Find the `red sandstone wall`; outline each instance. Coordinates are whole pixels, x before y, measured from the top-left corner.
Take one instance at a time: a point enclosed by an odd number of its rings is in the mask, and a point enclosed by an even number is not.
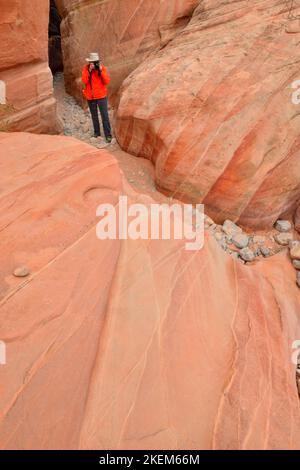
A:
[[[48,0],[33,0],[29,1],[17,0],[0,0],[0,80],[6,84],[6,106],[0,106],[0,130],[24,130],[39,133],[51,133],[57,131],[56,116],[56,103],[53,97],[52,75],[48,65],[48,36],[49,4]]]

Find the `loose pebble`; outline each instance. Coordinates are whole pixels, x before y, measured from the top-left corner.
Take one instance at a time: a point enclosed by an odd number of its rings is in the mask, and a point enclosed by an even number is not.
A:
[[[30,271],[28,267],[24,266],[20,266],[15,269],[13,273],[15,277],[25,277],[29,275],[30,273]]]
[[[222,229],[226,235],[232,236],[234,234],[238,233],[242,233],[242,229],[239,227],[233,222],[229,220],[225,220],[225,221],[223,224]]]
[[[232,243],[238,248],[242,249],[247,247],[249,243],[249,237],[245,234],[241,233],[237,233],[232,236]]]
[[[255,258],[255,256],[252,250],[251,250],[247,247],[240,250],[240,257],[245,261],[250,262],[254,260]]]
[[[275,241],[279,244],[283,246],[289,245],[289,242],[292,241],[293,237],[294,236],[290,233],[283,233],[285,232],[277,234],[274,237]]]
[[[287,220],[280,220],[279,218],[275,224],[275,229],[279,231],[280,232],[288,232],[290,231],[292,227],[290,222]]]

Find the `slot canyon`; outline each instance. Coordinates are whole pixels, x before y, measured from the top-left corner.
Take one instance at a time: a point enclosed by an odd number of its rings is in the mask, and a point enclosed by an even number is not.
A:
[[[295,359],[295,346],[300,339],[300,111],[292,96],[300,73],[298,54],[300,37],[300,1],[270,0],[34,0],[0,0],[0,275],[0,343],[6,346],[6,362],[0,365],[0,449],[56,449],[281,450],[300,450],[300,357]],[[126,196],[129,202],[150,208],[151,204],[204,204],[204,246],[199,251],[187,251],[183,239],[97,239],[97,208],[101,203],[118,207],[119,196]],[[83,95],[82,70],[91,51],[97,51],[109,74],[108,113],[112,129],[111,141],[93,136],[93,126],[87,101]]]

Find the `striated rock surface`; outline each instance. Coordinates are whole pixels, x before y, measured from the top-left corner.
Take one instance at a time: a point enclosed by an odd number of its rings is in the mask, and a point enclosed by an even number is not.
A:
[[[292,99],[292,84],[298,77],[299,34],[287,34],[288,12],[286,1],[261,0],[239,1],[204,0],[200,3],[187,26],[161,50],[151,55],[127,78],[122,86],[117,114],[116,132],[118,141],[125,151],[150,159],[155,163],[157,186],[164,191],[186,200],[204,202],[209,215],[220,224],[227,218],[236,221],[242,226],[261,229],[271,227],[281,214],[289,217],[294,211],[300,195],[299,113]],[[293,14],[300,14],[300,8],[295,2]]]
[[[56,121],[56,102],[53,96],[52,75],[48,65],[48,40],[49,0],[33,0],[29,2],[20,0],[0,0],[0,40],[1,44],[0,59],[0,82],[5,84],[4,100],[0,103],[0,130],[8,130],[17,131],[24,130],[39,133],[54,133],[58,128]]]
[[[165,46],[188,22],[195,7],[199,4],[199,0],[137,0],[110,0],[103,2],[92,2],[88,0],[57,0],[56,2],[61,14],[64,18],[61,26],[62,36],[62,45],[64,57],[65,77],[67,91],[78,98],[82,99],[81,73],[84,61],[90,51],[99,51],[101,56],[111,75],[109,90],[112,100],[122,82],[144,59],[152,51]]]
[[[251,267],[244,266],[219,249],[216,242],[206,233],[205,247],[197,252],[185,251],[183,241],[99,241],[96,237],[95,209],[102,202],[116,204],[119,194],[128,194],[129,201],[150,204],[153,200],[150,196],[136,193],[126,182],[115,159],[105,151],[99,151],[72,138],[2,133],[0,137],[0,228],[1,232],[0,301],[0,339],[7,344],[7,365],[0,365],[0,448],[5,449],[250,449],[300,449],[300,413],[294,366],[291,360],[291,343],[300,336],[300,301],[291,264],[284,253]],[[13,273],[19,266],[26,266],[30,274],[25,278],[16,278]]]

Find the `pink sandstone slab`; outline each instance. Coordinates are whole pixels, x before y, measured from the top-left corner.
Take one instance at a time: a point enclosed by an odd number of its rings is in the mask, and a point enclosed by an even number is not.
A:
[[[300,449],[300,413],[294,366],[291,360],[291,343],[300,337],[300,300],[293,267],[284,253],[252,267],[242,265],[226,254],[207,233],[204,248],[196,253],[185,250],[184,241],[134,240],[97,240],[95,208],[102,202],[117,204],[119,194],[127,195],[130,202],[151,203],[151,195],[136,193],[125,180],[114,157],[104,150],[98,150],[72,138],[34,135],[27,133],[0,133],[0,255],[0,339],[7,344],[7,364],[0,367],[0,449]],[[31,275],[24,279],[13,277],[13,270],[20,264],[28,266]]]

